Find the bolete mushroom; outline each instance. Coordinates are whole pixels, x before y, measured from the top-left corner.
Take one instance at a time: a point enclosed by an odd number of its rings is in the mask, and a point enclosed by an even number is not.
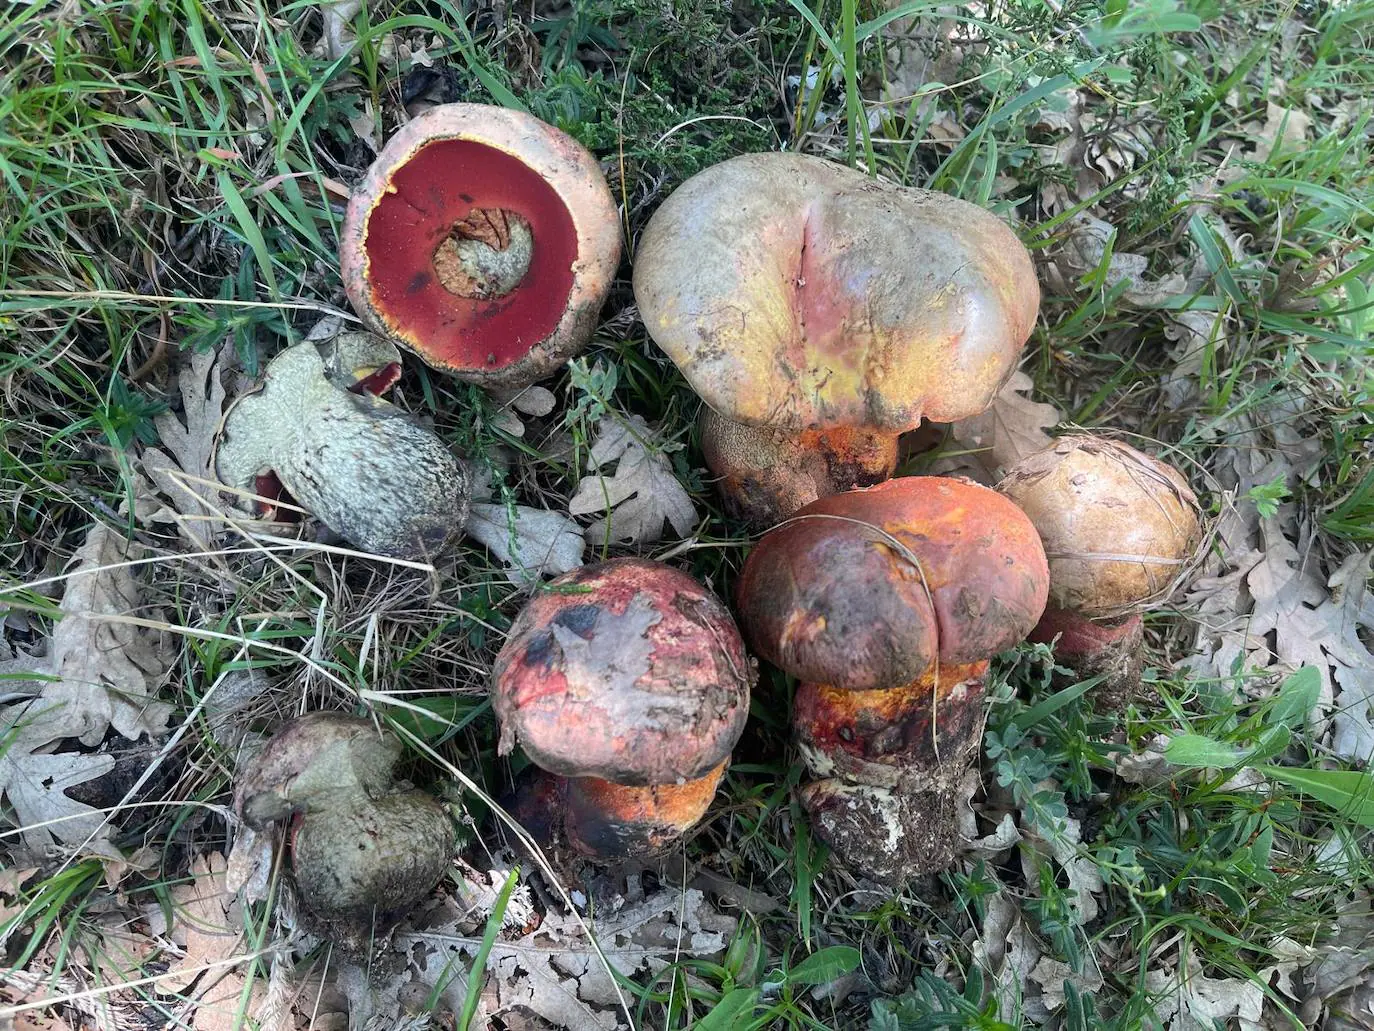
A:
[[[259,832],[284,821],[289,827],[291,870],[301,901],[319,931],[353,954],[366,954],[370,944],[385,936],[406,911],[432,892],[451,862],[454,845],[453,825],[443,806],[429,794],[393,783],[393,773],[402,745],[391,733],[378,731],[369,721],[331,712],[314,712],[283,723],[240,777],[235,789],[234,809],[249,827]]]
[[[493,667],[492,700],[502,730],[498,751],[507,755],[518,742],[535,765],[553,775],[528,783],[516,812],[545,811],[544,829],[584,855],[605,860],[653,854],[670,847],[706,813],[745,723],[755,671],[729,612],[717,598],[685,573],[652,561],[626,557],[588,566],[558,579],[526,605],[516,619]]]
[[[620,231],[616,206],[596,160],[573,138],[525,113],[484,105],[450,104],[433,107],[406,123],[391,137],[351,196],[339,242],[343,281],[353,307],[371,328],[435,367],[487,387],[519,388],[548,375],[587,344],[619,263]]]
[[[1111,709],[1125,703],[1138,690],[1143,658],[1143,626],[1140,613],[1168,596],[1196,547],[1200,536],[1198,500],[1178,470],[1123,443],[1086,433],[1060,436],[1051,447],[1023,459],[1009,470],[997,489],[1026,512],[1042,538],[1050,568],[1050,605],[1030,639],[1056,643],[1056,658],[1083,677],[1103,676],[1096,690],[1098,708]]]
[[[1013,232],[997,216],[944,194],[886,184],[819,158],[770,152],[732,158],[689,179],[653,214],[634,257],[634,293],[647,329],[710,409],[702,426],[703,449],[733,511],[768,526],[819,496],[885,479],[896,469],[898,436],[927,419],[950,422],[984,411],[1013,370],[1038,313],[1039,291],[1030,257]]]
[[[271,500],[285,494],[358,549],[380,555],[412,559],[432,558],[462,529],[469,511],[466,471],[436,435],[372,392],[387,388],[399,374],[399,353],[383,341],[351,338],[331,346],[325,355],[311,342],[290,346],[270,361],[259,388],[237,399],[225,415],[215,457],[216,474],[224,485]]]
[[[1046,601],[1049,572],[1036,530],[1020,510],[989,488],[953,478],[910,477],[819,499],[761,538],[746,561],[738,586],[737,607],[748,641],[760,656],[800,681],[794,701],[794,725],[803,757],[818,780],[802,788],[801,798],[819,834],[849,866],[888,884],[947,867],[955,855],[961,784],[979,749],[986,670],[991,656],[1020,642],[1040,617]]]

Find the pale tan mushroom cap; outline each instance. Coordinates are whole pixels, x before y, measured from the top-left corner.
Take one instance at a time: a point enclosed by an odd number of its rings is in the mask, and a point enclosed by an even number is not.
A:
[[[684,183],[657,211],[644,231],[635,259],[634,291],[646,328],[707,404],[727,420],[797,430],[852,426],[899,433],[915,427],[922,417],[948,422],[984,411],[1010,374],[1035,323],[1040,295],[1031,260],[1012,230],[982,208],[942,194],[877,182],[851,169],[804,155],[770,153],[741,156],[711,167]]]
[[[1193,553],[1200,535],[1198,501],[1181,473],[1123,443],[1087,435],[1060,437],[1052,447],[1026,458],[1011,469],[997,488],[1025,511],[1041,535],[1050,567],[1050,605],[1094,618],[1112,617],[1147,608],[1167,595]]]

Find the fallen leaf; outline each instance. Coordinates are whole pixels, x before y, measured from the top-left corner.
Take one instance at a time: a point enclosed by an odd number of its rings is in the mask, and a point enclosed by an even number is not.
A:
[[[486,546],[500,562],[527,581],[542,575],[559,575],[581,567],[585,543],[581,526],[562,513],[516,505],[511,506],[473,503],[464,529],[466,533]]]
[[[498,937],[487,958],[487,982],[483,997],[493,1015],[521,1006],[559,1027],[610,1031],[626,1026],[609,966],[626,979],[645,972],[656,973],[668,964],[688,958],[709,958],[725,951],[736,921],[714,910],[700,890],[667,888],[650,896],[627,902],[619,909],[603,908],[591,924],[601,951],[599,955],[576,916],[549,911],[537,929],[523,935]],[[474,956],[483,939],[476,936],[455,936],[429,931],[396,936],[403,949],[418,943],[436,945],[452,953]]]
[[[171,892],[173,922],[168,931],[169,937],[183,948],[182,954],[169,968],[166,976],[158,982],[164,992],[184,992],[203,975],[207,984],[219,980],[230,968],[226,966],[202,972],[199,968],[228,959],[241,950],[244,929],[242,911],[234,895],[229,892],[225,883],[226,861],[222,854],[217,852],[195,859],[190,868],[191,883],[177,885]]]
[[[1153,1015],[1166,1031],[1211,1031],[1219,1025],[1218,1021],[1238,1020],[1240,1031],[1260,1031],[1265,990],[1253,980],[1209,978],[1201,973],[1200,964],[1189,955],[1186,972],[1170,972],[1154,969],[1146,973],[1145,986],[1157,1000]]]
[[[1000,477],[1007,469],[1021,460],[1050,446],[1054,440],[1044,431],[1057,425],[1061,415],[1053,405],[1033,401],[1022,395],[1033,389],[1033,382],[1027,374],[1017,369],[986,411],[979,415],[953,423],[950,429],[955,439],[970,448],[977,449],[976,457],[992,476]]]
[[[75,555],[76,570],[69,576],[61,607],[63,615],[54,628],[46,658],[19,661],[33,680],[13,680],[7,685],[11,691],[33,693],[33,699],[0,710],[0,735],[8,743],[0,757],[0,788],[14,808],[26,847],[45,851],[55,842],[86,845],[88,852],[117,859],[98,811],[65,795],[66,789],[109,773],[116,763],[112,755],[53,751],[52,742],[73,737],[88,747],[100,744],[111,727],[128,739],[160,736],[173,707],[152,698],[155,682],[165,667],[153,635],[141,628],[104,617],[126,615],[140,608],[140,590],[128,567],[121,565],[131,553],[128,543],[103,524],[96,523]]]
[[[155,521],[164,513],[176,522],[179,530],[197,550],[207,550],[223,525],[218,517],[221,510],[217,502],[217,479],[214,470],[214,450],[226,395],[221,376],[223,353],[222,349],[194,352],[178,373],[178,387],[181,395],[184,423],[169,411],[158,415],[154,422],[166,451],[151,447],[144,450],[141,461],[145,474],[171,503],[172,510],[163,509],[148,518]]]
[[[27,724],[26,738],[34,747],[64,737],[74,737],[87,747],[99,744],[111,726],[128,740],[162,734],[172,707],[153,699],[154,681],[166,668],[152,632],[128,623],[102,617],[123,617],[137,612],[141,605],[140,588],[125,564],[136,551],[105,524],[95,523],[74,556],[75,570],[69,574],[61,605],[63,615],[53,631],[47,659],[31,671],[38,676],[52,678],[39,686],[38,698],[28,704],[24,717]]]
[[[693,531],[698,517],[689,495],[677,480],[663,446],[656,446],[656,432],[638,415],[622,419],[604,418],[600,423],[600,434],[590,450],[588,474],[582,478],[569,504],[569,514],[576,516],[602,512],[609,513],[587,528],[587,538],[594,543],[652,543],[661,539],[666,521],[680,537]],[[616,463],[615,473],[607,477],[603,471],[612,463]]]
[[[1121,297],[1126,302],[1142,308],[1157,308],[1189,293],[1188,279],[1180,273],[1171,272],[1160,278],[1152,278],[1147,275],[1149,263],[1145,255],[1115,250],[1117,235],[1116,228],[1109,223],[1081,212],[1068,223],[1068,231],[1050,264],[1058,289],[1073,290],[1081,276],[1097,271],[1105,258],[1107,265],[1104,275],[1106,286],[1113,287],[1125,284]]]
[[[1281,153],[1293,153],[1307,149],[1307,134],[1312,122],[1311,117],[1299,110],[1286,108],[1270,101],[1267,104],[1264,124],[1252,123],[1247,127],[1255,142],[1252,156],[1259,160],[1268,162]]]

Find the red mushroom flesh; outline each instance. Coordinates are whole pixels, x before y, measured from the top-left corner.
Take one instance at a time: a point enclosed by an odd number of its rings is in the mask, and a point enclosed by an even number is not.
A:
[[[589,566],[553,582],[550,592],[534,598],[517,618],[493,669],[493,704],[502,726],[501,752],[510,752],[517,740],[538,767],[565,780],[552,786],[538,778],[525,791],[557,800],[563,812],[547,823],[549,831],[561,831],[576,851],[602,858],[649,854],[671,845],[704,815],[746,720],[753,669],[731,617],[720,601],[686,574],[647,560],[621,559]],[[532,803],[517,797],[516,812],[528,811]]]
[[[959,479],[907,478],[818,500],[761,539],[744,566],[737,597],[742,624],[756,652],[801,681],[794,704],[795,727],[807,765],[821,779],[801,793],[820,834],[852,866],[877,879],[893,882],[948,866],[957,845],[956,813],[961,783],[978,750],[985,672],[991,656],[1025,638],[1047,601],[1048,569],[1038,537],[1025,515],[993,491]]]
[[[570,137],[530,116],[496,107],[455,104],[435,107],[408,123],[390,140],[352,196],[341,237],[341,262],[345,287],[358,313],[375,329],[433,365],[484,385],[518,388],[546,375],[586,344],[619,262],[620,236],[616,208],[595,159]]]

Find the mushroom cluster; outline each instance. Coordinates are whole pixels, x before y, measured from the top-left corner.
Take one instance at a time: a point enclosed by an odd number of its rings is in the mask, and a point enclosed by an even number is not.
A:
[[[606,859],[655,854],[671,846],[705,814],[745,725],[755,672],[730,614],[715,596],[687,575],[661,563],[626,558],[588,566],[558,579],[526,605],[515,621],[492,670],[492,700],[501,728],[499,751],[509,754],[517,742],[543,774],[523,784],[515,808],[552,841],[564,840],[579,854]]]
[[[653,215],[639,245],[632,286],[648,332],[702,397],[701,444],[731,512],[769,530],[751,550],[737,585],[737,615],[754,652],[799,682],[792,707],[796,739],[811,775],[800,796],[817,832],[852,869],[892,884],[946,867],[957,853],[959,816],[980,742],[988,660],[1033,634],[1059,640],[1059,655],[1127,681],[1140,644],[1139,610],[1160,598],[1197,541],[1197,502],[1177,472],[1118,443],[1070,436],[1011,470],[996,490],[951,477],[893,477],[900,436],[927,420],[951,422],[984,412],[1013,371],[1038,314],[1039,291],[1029,254],[994,214],[948,196],[878,182],[847,168],[796,154],[754,154],[728,160],[686,181]],[[400,374],[400,347],[470,383],[510,391],[547,375],[586,345],[619,263],[621,225],[597,161],[567,135],[520,112],[456,103],[420,114],[392,137],[351,197],[340,242],[344,287],[370,333],[285,349],[226,416],[216,459],[220,479],[242,493],[295,501],[358,547],[386,556],[433,557],[464,529],[471,499],[463,468],[440,440],[380,397]],[[625,557],[578,569],[537,590],[517,617],[493,667],[490,687],[503,756],[520,747],[531,763],[509,807],[537,838],[599,861],[654,855],[675,845],[706,814],[746,723],[756,670],[728,608],[692,577],[659,562]],[[320,713],[284,725],[237,787],[235,808],[251,828],[290,823],[293,872],[307,910],[337,937],[356,945],[435,886],[454,847],[451,822],[434,798],[391,782],[400,744],[362,720]]]
[[[947,195],[880,182],[820,158],[773,152],[736,157],[704,170],[679,187],[650,218],[636,253],[633,288],[648,333],[677,365],[707,407],[702,424],[702,447],[730,508],[759,527],[772,525],[820,496],[885,480],[896,470],[898,437],[925,418],[948,423],[986,410],[1013,370],[1038,313],[1039,290],[1030,257],[1013,232],[990,212]]]
[[[818,780],[803,788],[801,798],[818,832],[849,866],[875,879],[893,883],[946,867],[955,856],[961,787],[979,749],[985,678],[991,656],[1020,642],[1040,618],[1047,599],[1049,571],[1036,529],[1019,509],[991,489],[949,477],[911,477],[819,499],[764,536],[749,555],[738,585],[737,606],[748,641],[759,655],[800,681],[794,703],[794,726],[805,762]]]
[[[1051,447],[1027,457],[1009,470],[997,489],[1025,511],[1041,536],[1050,567],[1050,605],[1030,639],[1055,644],[1056,659],[1084,678],[1101,677],[1094,696],[1100,709],[1115,709],[1131,698],[1139,685],[1143,654],[1141,613],[1169,595],[1197,545],[1200,533],[1198,500],[1178,470],[1121,442],[1084,433],[1059,437]]]
[[[394,734],[379,731],[366,720],[331,712],[313,712],[283,724],[237,780],[234,809],[247,826],[261,832],[279,823],[288,826],[290,867],[302,904],[319,931],[353,954],[366,954],[370,944],[385,937],[398,918],[432,891],[449,867],[455,846],[452,823],[443,806],[428,794],[394,782],[393,774],[402,749]]]

